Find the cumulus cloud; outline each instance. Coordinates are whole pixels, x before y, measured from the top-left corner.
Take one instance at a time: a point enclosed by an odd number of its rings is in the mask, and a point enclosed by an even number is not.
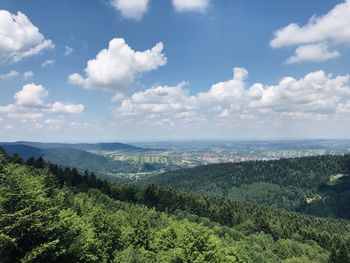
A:
[[[0,79],[3,80],[7,80],[15,78],[19,76],[19,73],[16,71],[14,70],[9,71],[11,72],[0,74]]]
[[[315,44],[305,45],[301,46],[296,49],[295,54],[287,59],[286,64],[291,64],[305,62],[310,61],[314,61],[319,62],[328,60],[336,58],[340,56],[340,54],[337,50],[331,51],[329,51],[327,46],[328,45],[320,43],[322,44]]]
[[[228,81],[222,82],[212,85],[211,89],[207,92],[198,94],[198,96],[201,101],[205,103],[211,103],[212,101],[223,102],[228,101],[237,100],[241,99],[244,92],[245,86],[245,81],[248,76],[248,71],[243,68],[234,68],[233,73],[233,79]]]
[[[84,110],[84,106],[81,104],[70,104],[59,102],[55,102],[55,103],[51,105],[51,109],[49,109],[53,112],[65,113],[78,114],[82,113]]]
[[[276,120],[278,124],[283,120],[297,120],[308,119],[312,121],[344,116],[350,109],[350,79],[348,75],[335,77],[322,71],[312,72],[299,79],[288,77],[282,78],[276,85],[265,85],[261,83],[256,83],[252,85],[247,84],[248,71],[243,68],[234,68],[232,79],[214,84],[208,91],[191,95],[186,85],[182,83],[174,87],[162,86],[153,87],[145,91],[138,92],[127,98],[123,99],[116,109],[116,115],[120,118],[134,119],[139,121],[152,119],[152,123],[165,123],[161,120],[167,119],[178,125],[197,124],[205,122],[214,125],[219,123],[226,125],[231,122],[236,124],[243,123],[261,123]]]
[[[109,47],[99,52],[95,59],[89,60],[85,69],[86,78],[77,73],[71,74],[69,77],[69,83],[76,85],[80,85],[88,89],[122,90],[131,87],[135,80],[140,74],[154,70],[166,64],[167,59],[163,53],[163,44],[161,43],[156,44],[153,48],[143,51],[135,51],[127,45],[123,38],[115,38],[109,42]]]
[[[174,7],[177,12],[186,12],[190,11],[203,12],[208,8],[210,0],[172,0],[172,3]]]
[[[173,114],[174,112],[178,112],[189,111],[196,108],[196,102],[195,98],[189,96],[187,91],[185,89],[185,83],[181,83],[175,87],[161,86],[156,86],[149,89],[145,91],[135,93],[129,98],[125,99],[121,102],[121,106],[117,110],[120,114],[129,116],[132,115],[136,115],[142,112],[155,113],[168,113]]]
[[[48,94],[47,90],[44,87],[40,85],[36,85],[32,83],[33,84],[28,84],[24,85],[22,89],[14,95],[15,103],[17,105],[28,107],[45,107],[45,103],[44,102]]]
[[[147,11],[149,3],[149,0],[110,0],[110,2],[115,9],[120,12],[123,17],[127,19],[131,19],[139,22]]]
[[[350,1],[348,0],[334,7],[328,14],[319,17],[313,16],[306,25],[303,26],[293,23],[275,32],[275,38],[271,42],[271,46],[275,48],[285,46],[311,43],[327,41],[333,41],[337,43],[343,43],[350,44]]]
[[[13,97],[14,99],[14,103],[3,106],[0,106],[0,113],[3,113],[7,115],[7,117],[12,118],[26,120],[35,120],[43,118],[45,113],[58,113],[79,114],[83,112],[84,108],[83,104],[73,104],[60,102],[56,102],[52,104],[46,102],[48,95],[48,91],[41,85],[37,85],[33,83],[24,85],[21,90],[16,93]]]
[[[328,52],[324,45],[329,44],[334,45],[343,44],[350,45],[350,0],[346,0],[345,2],[337,5],[325,15],[319,17],[315,16],[311,17],[307,24],[301,26],[295,23],[293,23],[275,32],[275,36],[271,42],[271,47],[276,48],[295,45],[318,44],[323,44],[320,46],[313,46],[318,47],[316,51],[321,53],[319,57],[315,54],[309,57],[308,61],[312,60],[316,61],[325,60],[321,58],[328,57],[333,58],[340,55],[337,51]],[[304,46],[300,52],[306,52],[306,51]],[[309,52],[310,54],[310,46],[307,46]]]
[[[55,60],[48,60],[44,61],[41,65],[43,67],[47,67],[47,66],[55,64]]]
[[[40,33],[38,28],[32,24],[25,14],[19,12],[16,14],[12,14],[5,10],[0,10],[0,61],[4,62],[8,61],[13,62],[17,62],[25,58],[33,56],[38,54],[48,49],[53,49],[54,45],[51,40],[47,39]]]

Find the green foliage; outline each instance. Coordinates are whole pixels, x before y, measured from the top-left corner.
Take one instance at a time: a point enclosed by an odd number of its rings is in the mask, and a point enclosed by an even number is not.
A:
[[[172,217],[147,208],[113,200],[96,190],[91,190],[86,193],[75,193],[67,187],[60,188],[56,182],[60,181],[45,169],[38,169],[11,162],[1,162],[0,185],[0,252],[3,262],[171,262],[236,262],[235,250],[225,245],[215,232],[206,227],[183,220],[179,221]],[[84,178],[74,170],[70,170],[71,174],[70,183],[77,183]],[[86,182],[103,188],[103,183],[89,175]],[[159,237],[167,234],[168,229],[173,229],[174,233],[164,240]],[[40,160],[33,162],[33,165],[42,164]],[[121,196],[131,197],[128,193]]]
[[[184,191],[202,193],[209,195],[222,196],[238,201],[249,202],[292,210],[306,213],[318,216],[350,218],[350,176],[350,155],[338,156],[319,156],[277,160],[273,161],[256,161],[236,163],[217,164],[173,171],[151,177],[144,182],[145,185],[156,184],[163,186],[169,186]]]
[[[350,263],[350,256],[349,251],[345,243],[341,242],[340,247],[338,249],[334,247],[332,248],[328,263]]]
[[[266,262],[317,262],[326,263],[332,253],[328,249],[336,247],[334,257],[347,260],[350,228],[347,221],[323,219],[256,205],[231,201],[221,198],[179,192],[169,188],[163,188],[152,185],[143,190],[140,186],[113,184],[99,179],[93,174],[86,173],[82,175],[74,169],[63,168],[37,160],[31,160],[29,166],[19,159],[7,157],[0,153],[0,254],[3,262],[150,262]]]

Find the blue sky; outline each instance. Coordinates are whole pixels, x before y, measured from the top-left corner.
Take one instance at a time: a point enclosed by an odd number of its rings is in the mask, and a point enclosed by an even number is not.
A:
[[[174,139],[293,138],[348,138],[350,108],[349,58],[350,32],[350,2],[329,0],[318,1],[290,0],[253,1],[249,0],[101,0],[91,1],[1,0],[0,5],[0,36],[6,40],[0,47],[0,112],[0,140],[91,141],[121,141]]]

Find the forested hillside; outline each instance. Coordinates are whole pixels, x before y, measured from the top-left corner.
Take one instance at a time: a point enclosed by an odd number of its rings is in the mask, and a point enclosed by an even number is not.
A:
[[[140,164],[117,160],[83,150],[72,148],[66,148],[54,147],[49,144],[49,148],[37,148],[32,146],[17,144],[8,144],[2,145],[0,144],[7,154],[12,155],[16,152],[21,158],[28,159],[32,157],[36,158],[41,157],[47,161],[65,166],[72,167],[82,170],[87,170],[95,172],[102,176],[107,176],[107,174],[129,173],[142,172],[146,172],[152,170],[152,165],[147,166]]]
[[[24,161],[16,156],[8,158],[4,153],[0,153],[0,257],[3,262],[236,262],[277,262],[292,263],[323,262],[346,263],[350,262],[348,249],[350,245],[350,225],[348,221],[323,219],[277,209],[231,201],[221,198],[179,192],[169,188],[163,188],[152,185],[144,189],[134,185],[125,185],[112,183],[98,179],[92,174],[79,174],[77,170],[46,163],[41,159]]]
[[[321,216],[350,218],[350,155],[340,156],[327,156],[320,156],[268,161],[256,161],[236,163],[216,164],[168,172],[148,179],[144,184],[158,184],[162,186],[170,186],[183,191],[204,193],[209,195],[222,196],[235,200],[262,204]]]

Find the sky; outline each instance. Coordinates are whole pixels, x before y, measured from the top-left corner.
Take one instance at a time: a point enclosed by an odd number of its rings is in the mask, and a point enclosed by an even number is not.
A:
[[[221,139],[350,138],[350,1],[320,0],[316,1],[294,0],[255,1],[251,0],[90,0],[58,1],[36,0],[0,0],[0,141],[15,141],[19,140],[76,142],[99,141],[119,141]]]

